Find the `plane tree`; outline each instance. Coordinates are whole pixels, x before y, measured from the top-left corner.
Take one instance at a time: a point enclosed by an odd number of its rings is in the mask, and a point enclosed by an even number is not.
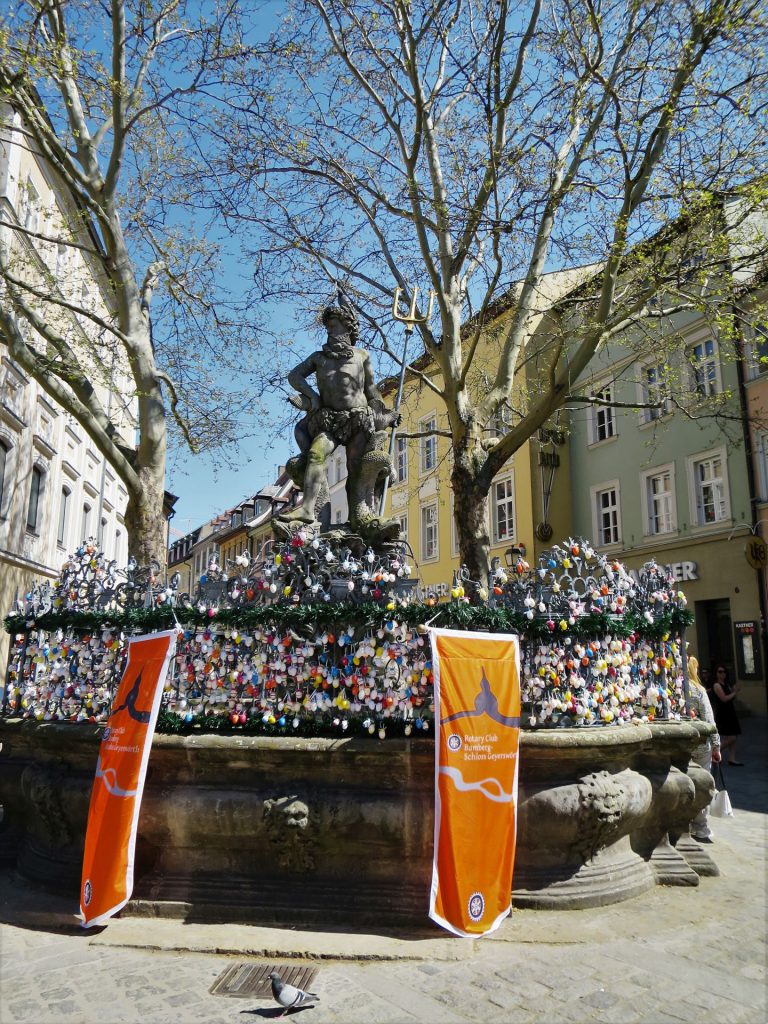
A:
[[[236,371],[246,326],[234,294],[225,290],[221,246],[190,172],[220,99],[221,84],[248,57],[241,20],[248,12],[242,2],[193,3],[186,0],[109,0],[26,0],[4,6],[0,19],[0,98],[5,104],[4,142],[25,147],[46,169],[57,197],[56,210],[27,215],[36,199],[25,182],[19,182],[17,210],[3,209],[0,228],[8,242],[0,248],[0,337],[14,361],[79,422],[126,486],[128,500],[125,520],[129,550],[141,564],[165,561],[166,539],[163,503],[169,434],[181,438],[195,451],[209,448],[232,436],[238,413],[237,400],[219,385]]]
[[[450,438],[451,479],[461,560],[478,579],[488,566],[487,499],[493,478],[527,439],[570,403],[599,400],[582,384],[596,355],[618,337],[646,338],[653,325],[690,310],[717,317],[721,330],[734,258],[743,276],[755,268],[755,244],[731,245],[735,228],[749,229],[765,197],[764,147],[766,80],[764,7],[751,0],[525,0],[292,0],[264,52],[237,84],[237,100],[204,175],[208,189],[229,222],[239,228],[255,269],[256,298],[320,308],[334,279],[342,280],[381,348],[390,353],[392,289],[435,291],[434,320],[417,326],[424,356],[408,373],[442,402],[441,430]],[[493,335],[493,366],[484,361]],[[489,438],[489,423],[504,424]]]

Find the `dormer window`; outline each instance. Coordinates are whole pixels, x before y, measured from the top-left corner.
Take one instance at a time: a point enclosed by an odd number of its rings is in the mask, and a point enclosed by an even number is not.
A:
[[[31,232],[37,232],[39,227],[40,211],[40,196],[30,177],[28,177],[21,193],[19,217],[24,228]]]

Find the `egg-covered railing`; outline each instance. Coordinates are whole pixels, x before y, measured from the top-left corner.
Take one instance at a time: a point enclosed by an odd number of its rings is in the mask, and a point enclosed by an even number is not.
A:
[[[604,725],[686,716],[683,663],[684,631],[691,618],[669,572],[651,561],[635,574],[577,538],[544,552],[532,567],[517,553],[509,567],[493,563],[487,581],[473,582],[462,569],[455,574],[448,602],[419,584],[408,545],[394,543],[378,553],[354,541],[343,543],[299,529],[289,540],[268,545],[257,560],[243,554],[224,568],[212,561],[192,594],[178,593],[178,574],[167,581],[156,566],[119,570],[87,543],[66,564],[58,583],[32,588],[5,623],[14,640],[2,700],[2,713],[44,720],[105,721],[131,635],[176,625],[179,637],[158,728],[164,731],[221,730],[305,734],[362,732],[380,736],[430,733],[433,715],[432,672],[428,624],[520,635],[522,696],[525,727]]]

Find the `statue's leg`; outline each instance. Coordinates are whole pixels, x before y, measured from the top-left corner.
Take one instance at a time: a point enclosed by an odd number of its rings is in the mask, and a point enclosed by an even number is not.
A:
[[[298,421],[294,429],[294,437],[301,453],[306,453],[312,445],[312,438],[309,430],[308,423],[309,417],[306,416]]]
[[[326,471],[326,460],[337,446],[336,442],[324,433],[318,435],[313,441],[307,454],[307,458],[303,481],[303,499],[300,507],[277,517],[282,521],[312,524],[316,522],[316,505],[324,486],[327,482]]]
[[[305,452],[299,455],[291,457],[286,464],[286,472],[296,486],[303,490],[304,486],[304,478],[308,456]]]

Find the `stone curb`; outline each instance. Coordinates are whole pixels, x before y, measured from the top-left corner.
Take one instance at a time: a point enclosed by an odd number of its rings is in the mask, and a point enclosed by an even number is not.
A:
[[[110,923],[104,930],[90,938],[89,945],[237,956],[253,958],[349,961],[407,961],[418,960],[461,961],[471,959],[475,954],[475,940],[443,939],[408,939],[391,936],[345,932],[307,932],[247,925],[197,924],[186,925],[174,920],[154,920],[121,918]]]

